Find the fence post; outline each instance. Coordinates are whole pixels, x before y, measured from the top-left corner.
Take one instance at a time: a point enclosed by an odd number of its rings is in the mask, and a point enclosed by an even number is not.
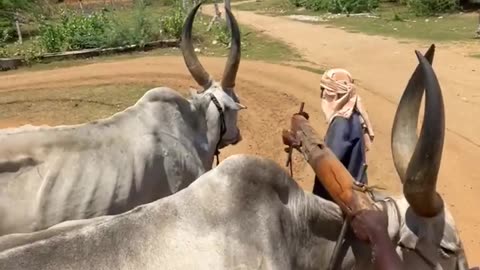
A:
[[[16,30],[17,32],[18,40],[19,44],[23,44],[23,40],[20,26],[18,12],[15,12],[14,17]]]
[[[221,17],[221,13],[218,6],[218,3],[215,2],[214,5],[215,10],[215,14],[214,16],[210,22],[208,26],[207,31],[210,31],[212,27],[215,22],[219,22]]]
[[[82,0],[78,0],[80,8],[82,12],[82,14],[84,14],[84,10]]]

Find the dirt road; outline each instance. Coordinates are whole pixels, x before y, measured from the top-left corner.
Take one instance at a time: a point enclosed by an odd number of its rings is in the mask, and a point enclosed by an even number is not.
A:
[[[256,15],[252,13],[234,11],[240,22],[256,26],[271,35],[278,37],[299,48],[306,58],[320,64],[337,65],[349,68],[365,90],[360,91],[368,109],[376,132],[375,148],[369,154],[369,179],[374,184],[380,184],[393,193],[401,192],[400,182],[393,167],[390,149],[390,131],[397,101],[415,65],[414,49],[425,49],[378,38],[346,33],[338,30],[323,27]],[[480,265],[480,216],[475,208],[480,202],[475,193],[480,191],[480,166],[476,166],[476,161],[480,159],[479,145],[480,141],[479,126],[474,119],[479,110],[478,106],[479,98],[475,99],[474,77],[475,61],[462,59],[440,46],[434,63],[443,89],[446,106],[448,129],[438,189],[451,209],[457,222],[471,265]],[[290,67],[250,61],[242,61],[237,82],[237,93],[249,109],[241,112],[240,121],[244,142],[222,152],[222,158],[234,153],[252,153],[271,158],[282,164],[286,161],[280,137],[282,128],[287,127],[290,115],[296,111],[301,100],[306,102],[305,110],[310,113],[314,125],[322,135],[325,131],[325,124],[321,113],[318,89],[319,75]],[[150,83],[169,86],[178,89],[187,89],[195,84],[189,76],[180,57],[144,57],[139,59],[106,62],[47,71],[21,72],[0,76],[0,92],[33,89],[44,91],[53,88],[69,88],[79,86],[91,86],[107,84]],[[301,185],[308,190],[312,187],[312,173],[301,161],[300,157],[296,154],[295,175]],[[200,58],[204,65],[216,78],[220,77],[226,59],[210,58]],[[4,119],[0,118],[0,127],[24,124],[22,119]],[[45,118],[44,123],[53,124],[50,120]],[[468,97],[465,103],[460,97]],[[204,12],[210,10],[205,6]]]

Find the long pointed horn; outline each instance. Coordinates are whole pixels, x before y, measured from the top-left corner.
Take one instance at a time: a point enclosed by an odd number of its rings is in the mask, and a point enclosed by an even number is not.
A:
[[[221,85],[223,89],[232,89],[235,85],[236,76],[238,71],[240,61],[241,53],[241,39],[240,30],[237,22],[235,18],[230,9],[225,8],[227,17],[229,18],[231,32],[232,34],[231,47],[228,59],[224,71],[222,80]]]
[[[436,183],[442,155],[444,139],[445,120],[443,99],[439,83],[431,64],[434,51],[434,45],[432,45],[427,53],[428,60],[419,51],[415,52],[420,63],[413,75],[402,98],[395,118],[394,129],[392,133],[392,152],[395,160],[408,163],[406,169],[396,166],[404,186],[404,194],[414,212],[420,216],[429,217],[437,215],[443,208],[443,202],[440,196],[436,191]],[[424,119],[419,139],[416,138],[416,126],[420,102],[424,86],[426,91]],[[408,162],[403,159],[408,158],[408,152],[411,157]],[[395,137],[400,141],[394,141]]]
[[[212,79],[201,64],[194,50],[192,42],[192,33],[193,23],[196,13],[203,2],[200,2],[191,10],[185,21],[182,33],[180,45],[184,60],[187,67],[192,76],[199,85],[206,89],[210,87],[212,83]]]
[[[402,183],[405,183],[405,174],[411,157],[414,151],[416,143],[418,139],[416,134],[418,118],[421,100],[422,100],[424,85],[420,63],[418,64],[407,85],[397,108],[392,129],[391,144],[394,164]],[[435,50],[435,45],[432,44],[425,54],[425,57],[431,65],[432,64]]]

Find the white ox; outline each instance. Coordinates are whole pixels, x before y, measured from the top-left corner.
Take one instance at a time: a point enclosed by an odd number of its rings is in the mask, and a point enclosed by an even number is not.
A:
[[[278,165],[271,160],[247,155],[236,155],[226,159],[217,167],[204,174],[187,188],[171,196],[136,208],[123,214],[61,224],[41,232],[4,236],[0,241],[0,269],[18,270],[27,269],[61,270],[66,269],[153,269],[326,269],[342,224],[342,212],[336,204],[306,192]],[[389,197],[380,200],[376,203],[388,216],[388,232],[408,270],[427,269],[466,270],[468,266],[454,220],[435,190],[444,137],[444,109],[439,85],[430,63],[433,56],[433,45],[427,54],[428,60],[417,52],[420,62],[407,87],[398,108],[393,129],[392,146],[396,167],[404,184],[404,196]],[[370,247],[347,233],[347,245],[342,248],[340,269],[372,269]],[[426,87],[425,117],[420,137],[417,142],[415,131],[424,83]]]
[[[240,142],[241,136],[237,124],[238,110],[245,108],[239,101],[233,89],[240,59],[240,35],[237,23],[230,12],[232,35],[232,46],[221,84],[211,80],[208,73],[204,70],[194,52],[191,37],[192,24],[198,7],[196,6],[186,20],[182,34],[181,47],[186,65],[194,78],[203,88],[202,93],[193,93],[193,100],[187,100],[170,88],[162,87],[149,90],[135,105],[106,119],[74,126],[38,127],[27,126],[0,131],[0,235],[41,230],[66,220],[84,219],[105,215],[122,213],[144,203],[148,203],[172,194],[186,187],[201,175],[211,169],[215,153],[218,149]]]

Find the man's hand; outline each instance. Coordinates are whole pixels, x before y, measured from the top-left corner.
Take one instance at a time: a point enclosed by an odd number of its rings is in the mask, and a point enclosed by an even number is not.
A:
[[[362,210],[355,214],[351,221],[351,225],[356,236],[361,240],[366,241],[372,243],[376,241],[380,237],[384,237],[388,238],[388,222],[387,215],[383,211],[375,210]]]
[[[285,145],[290,146],[297,149],[297,148],[301,146],[301,143],[292,131],[284,130],[282,132],[282,140]]]
[[[298,112],[300,113],[296,113],[292,116],[291,123],[291,130],[283,130],[282,133],[282,140],[284,144],[292,147],[298,149],[301,145],[301,141],[297,138],[296,134],[300,127],[300,123],[303,121],[308,121],[309,117],[308,113],[304,112]]]
[[[293,114],[296,115],[300,115],[307,119],[308,121],[309,119],[309,114],[303,111],[301,112]]]

